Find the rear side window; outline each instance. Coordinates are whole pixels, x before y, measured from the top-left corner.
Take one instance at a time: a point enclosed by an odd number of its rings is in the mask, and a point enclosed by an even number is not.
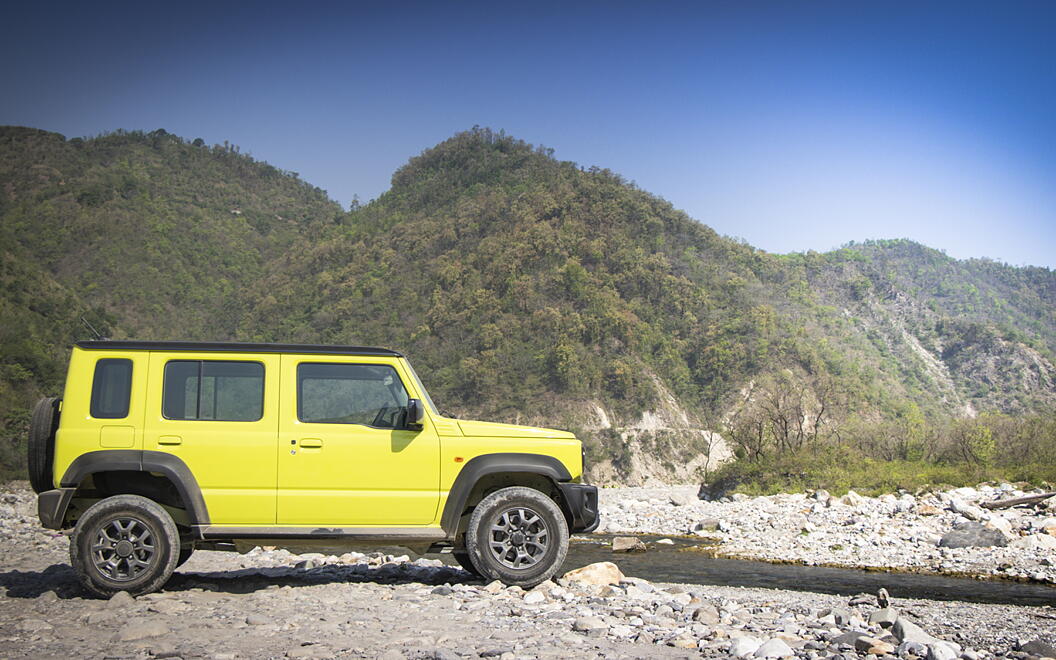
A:
[[[255,421],[262,419],[264,386],[264,366],[258,362],[174,360],[167,363],[165,367],[163,391],[163,417],[174,420]]]
[[[298,417],[301,422],[344,424],[359,424],[380,428],[396,428],[409,400],[408,394],[395,370],[391,366],[376,365],[302,363],[297,366]]]
[[[90,408],[90,413],[93,418],[106,419],[118,419],[127,417],[129,411],[132,375],[132,362],[128,359],[105,358],[97,361],[94,372]]]

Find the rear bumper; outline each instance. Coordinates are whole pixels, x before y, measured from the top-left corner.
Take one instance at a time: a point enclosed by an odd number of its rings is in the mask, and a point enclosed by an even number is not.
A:
[[[43,527],[56,530],[61,529],[69,505],[76,488],[61,488],[42,492],[38,496],[38,516]]]
[[[557,483],[560,489],[571,518],[570,533],[588,533],[597,528],[600,522],[597,486],[572,483]]]

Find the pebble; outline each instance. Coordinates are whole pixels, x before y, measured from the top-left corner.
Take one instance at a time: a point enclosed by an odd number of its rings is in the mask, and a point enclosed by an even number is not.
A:
[[[1024,578],[1056,585],[1056,561],[1047,561],[1056,551],[1055,497],[1051,506],[987,511],[980,506],[982,502],[1027,494],[1013,486],[1004,484],[926,493],[868,497],[851,491],[837,498],[821,491],[754,497],[727,497],[717,500],[696,500],[687,505],[672,506],[671,499],[692,498],[698,489],[689,486],[610,488],[600,490],[600,512],[608,532],[620,535],[685,533],[719,540],[718,553],[742,558],[852,567],[908,569],[913,571]]]

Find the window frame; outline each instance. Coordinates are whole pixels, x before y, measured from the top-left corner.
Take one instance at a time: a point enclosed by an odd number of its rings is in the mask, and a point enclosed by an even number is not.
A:
[[[412,399],[411,392],[407,387],[399,371],[394,365],[385,363],[337,362],[302,361],[295,364],[295,411],[297,422],[305,424],[323,424],[346,427],[351,426],[359,426],[377,430],[388,431],[407,430],[399,426],[378,426],[356,422],[337,422],[306,420],[302,418],[303,381],[300,372],[302,366],[328,366],[351,367],[380,367],[390,369],[406,394],[408,402]],[[406,409],[406,405],[401,407]]]
[[[96,361],[93,371],[92,385],[89,403],[89,415],[92,419],[111,420],[128,419],[131,409],[132,389],[134,370],[134,362],[129,358],[101,358]],[[101,389],[100,368],[108,363],[128,363],[127,395],[124,405],[124,413],[120,415],[103,415],[97,414],[97,402],[102,396]]]
[[[262,421],[265,417],[267,366],[260,360],[206,359],[182,358],[173,358],[165,361],[163,368],[161,402],[161,414],[164,420],[179,422],[211,422],[234,423],[256,423]],[[175,418],[166,415],[167,372],[169,365],[178,362],[198,363],[197,376],[197,400],[196,415],[200,415],[201,409],[203,371],[205,362],[220,363],[254,364],[261,366],[260,415],[254,419],[233,420],[229,419],[203,419],[197,416],[192,418],[187,417]]]

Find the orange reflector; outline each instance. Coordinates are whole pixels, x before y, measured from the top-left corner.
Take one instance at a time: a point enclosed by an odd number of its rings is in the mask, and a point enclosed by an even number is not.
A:
[[[459,456],[454,457],[454,459],[455,463],[460,463],[464,461],[464,458]]]

